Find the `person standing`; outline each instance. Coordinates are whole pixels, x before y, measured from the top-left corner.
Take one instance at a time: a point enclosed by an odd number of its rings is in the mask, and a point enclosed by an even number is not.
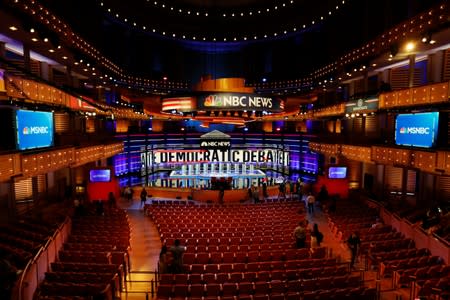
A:
[[[259,203],[259,191],[257,186],[255,185],[253,185],[252,188],[252,197],[253,199],[255,204],[258,203]]]
[[[310,192],[306,199],[306,200],[308,207],[308,212],[312,214],[314,213],[314,209],[315,199],[314,194],[313,196],[311,192]]]
[[[266,200],[267,200],[268,196],[267,189],[267,180],[265,179],[263,179],[262,187],[263,199]]]
[[[281,183],[280,181],[279,188],[279,193],[277,199],[278,201],[282,196],[284,201],[285,199],[286,201],[286,184],[284,180]]]
[[[176,274],[182,272],[183,270],[183,255],[186,250],[186,247],[181,245],[180,241],[181,240],[177,239],[174,241],[174,245],[170,248],[170,251],[172,255],[173,260],[172,261],[172,272]]]
[[[357,258],[361,242],[358,234],[355,230],[348,239],[347,242],[349,248],[351,252],[351,257],[350,268],[354,268],[354,264],[356,259]]]
[[[143,187],[140,194],[141,202],[141,207],[140,205],[141,209],[144,205],[145,206],[147,198],[147,192],[145,188],[146,187]]]
[[[220,185],[219,192],[219,200],[218,198],[219,204],[223,204],[224,202],[224,196],[225,190],[223,185]]]
[[[301,221],[294,231],[294,236],[296,240],[296,246],[298,249],[303,248],[305,248],[306,240],[306,226],[304,222],[305,221]]]
[[[128,186],[125,188],[124,195],[125,193],[125,198],[126,198],[128,202],[132,202],[133,192],[130,186]]]
[[[295,184],[293,180],[287,182],[289,182],[289,190],[290,200],[292,201],[294,197],[295,188]]]
[[[159,259],[159,270],[160,274],[164,274],[168,272],[167,255],[168,250],[166,245],[163,245],[160,252]]]
[[[317,222],[313,225],[313,229],[311,233],[311,247],[320,247],[323,239],[323,234],[319,231]]]

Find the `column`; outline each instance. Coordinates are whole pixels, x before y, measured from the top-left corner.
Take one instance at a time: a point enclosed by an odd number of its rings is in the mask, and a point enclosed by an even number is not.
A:
[[[414,87],[414,78],[415,60],[415,55],[413,54],[411,55],[409,55],[409,78],[408,87]]]
[[[30,51],[29,47],[24,44],[23,47],[23,53],[24,67],[27,71],[31,71],[31,64]]]

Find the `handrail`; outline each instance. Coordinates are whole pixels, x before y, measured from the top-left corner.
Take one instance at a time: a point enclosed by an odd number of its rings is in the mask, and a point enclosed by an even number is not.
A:
[[[55,240],[57,235],[57,234],[61,232],[63,227],[67,225],[69,222],[69,218],[67,215],[66,218],[62,224],[56,229],[54,233],[47,241],[43,246],[41,246],[36,254],[33,258],[29,260],[21,275],[21,277],[17,285],[16,283],[16,287],[18,290],[18,295],[17,300],[22,300],[22,293],[24,286],[25,282],[24,279],[32,265],[39,259],[44,250],[48,248],[51,242]]]

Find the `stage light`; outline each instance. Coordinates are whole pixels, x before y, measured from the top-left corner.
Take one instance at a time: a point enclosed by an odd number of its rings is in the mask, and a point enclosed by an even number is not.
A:
[[[246,128],[245,126],[244,131],[246,131],[247,133],[248,129],[247,126]]]
[[[267,78],[262,78],[262,82],[267,82]]]

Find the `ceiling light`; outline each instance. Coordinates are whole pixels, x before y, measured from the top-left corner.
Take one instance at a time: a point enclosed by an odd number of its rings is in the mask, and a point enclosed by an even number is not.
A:
[[[47,50],[52,53],[54,53],[56,51],[52,49]]]
[[[78,65],[79,63],[75,61],[74,64],[74,65]]]
[[[14,26],[10,26],[9,29],[12,31],[17,31],[18,29],[18,28]]]
[[[429,44],[434,44],[437,42],[435,40],[431,39],[429,42]]]
[[[44,38],[43,40],[44,42],[48,42],[48,38]]]
[[[410,52],[411,51],[415,49],[415,45],[414,42],[408,42],[405,47],[406,51]]]
[[[37,38],[33,38],[31,39],[33,42],[37,42],[39,40]]]
[[[34,33],[35,32],[34,28],[31,28],[30,31],[30,33]]]
[[[66,56],[61,57],[65,60],[67,60],[69,58]]]

